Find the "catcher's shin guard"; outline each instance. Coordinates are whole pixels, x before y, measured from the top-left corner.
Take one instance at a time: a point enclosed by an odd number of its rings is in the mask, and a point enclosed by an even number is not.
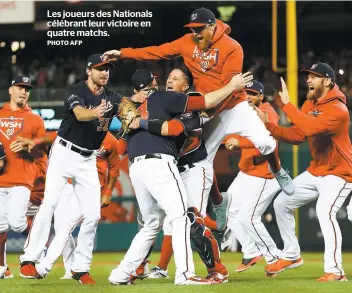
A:
[[[227,271],[223,264],[221,263],[219,247],[217,242],[212,233],[211,230],[205,227],[203,220],[196,209],[197,208],[188,208],[188,216],[191,222],[191,228],[190,235],[197,250],[202,260],[206,266],[209,272],[218,272],[224,275],[227,275]]]

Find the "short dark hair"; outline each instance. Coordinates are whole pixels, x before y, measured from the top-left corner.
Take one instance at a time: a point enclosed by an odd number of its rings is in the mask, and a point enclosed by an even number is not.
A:
[[[193,84],[193,78],[192,74],[188,68],[184,66],[183,67],[177,68],[174,69],[180,70],[183,73],[186,78],[187,82],[189,86],[189,88],[191,88]]]

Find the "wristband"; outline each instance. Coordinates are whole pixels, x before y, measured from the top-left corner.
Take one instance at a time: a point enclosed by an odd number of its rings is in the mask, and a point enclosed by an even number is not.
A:
[[[140,119],[139,126],[141,128],[145,130],[148,130],[148,122],[150,122],[146,119]]]
[[[161,135],[162,126],[164,122],[163,120],[153,119],[140,119],[140,122],[139,127],[153,134],[160,135]]]

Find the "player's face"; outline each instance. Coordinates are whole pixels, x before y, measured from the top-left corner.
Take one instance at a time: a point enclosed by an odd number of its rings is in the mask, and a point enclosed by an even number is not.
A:
[[[212,41],[216,26],[214,25],[206,25],[202,27],[192,27],[191,30],[193,32],[194,38],[200,49],[206,49],[210,46],[211,42]]]
[[[259,94],[252,91],[247,91],[247,101],[251,104],[256,105],[254,106],[259,106],[259,105],[263,99],[263,94]]]
[[[22,86],[12,86],[9,88],[9,92],[11,99],[11,101],[15,103],[18,106],[16,107],[22,108],[26,105],[30,94],[30,90],[28,87]]]
[[[88,71],[88,76],[90,76],[93,82],[100,87],[103,86],[107,85],[109,77],[109,67],[103,66],[96,68],[92,68],[89,70]]]
[[[180,92],[178,93],[186,92],[189,88],[189,86],[186,78],[184,74],[181,70],[177,69],[174,69],[169,75],[166,84],[166,89],[167,91],[171,91]]]
[[[307,99],[310,100],[316,100],[323,96],[324,89],[325,85],[324,85],[327,79],[325,78],[323,78],[313,74],[308,74],[308,77],[307,82],[308,88]]]

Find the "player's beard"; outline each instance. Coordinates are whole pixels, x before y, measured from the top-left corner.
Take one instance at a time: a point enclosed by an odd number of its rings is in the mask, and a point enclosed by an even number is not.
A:
[[[108,79],[109,78],[105,79],[101,79],[101,77],[99,76],[95,77],[94,76],[94,80],[92,77],[93,82],[99,87],[102,87],[107,85]]]
[[[309,90],[307,94],[307,100],[316,100],[320,98],[322,96],[324,88],[323,89],[323,85],[321,85],[317,87],[314,87],[314,90]]]
[[[211,45],[211,40],[212,40],[211,38],[209,39],[205,37],[204,37],[200,40],[195,37],[194,38],[195,42],[196,42],[199,49],[204,50],[208,49]]]
[[[18,98],[16,102],[17,107],[19,108],[23,108],[26,104],[27,100],[21,99],[23,98]]]

